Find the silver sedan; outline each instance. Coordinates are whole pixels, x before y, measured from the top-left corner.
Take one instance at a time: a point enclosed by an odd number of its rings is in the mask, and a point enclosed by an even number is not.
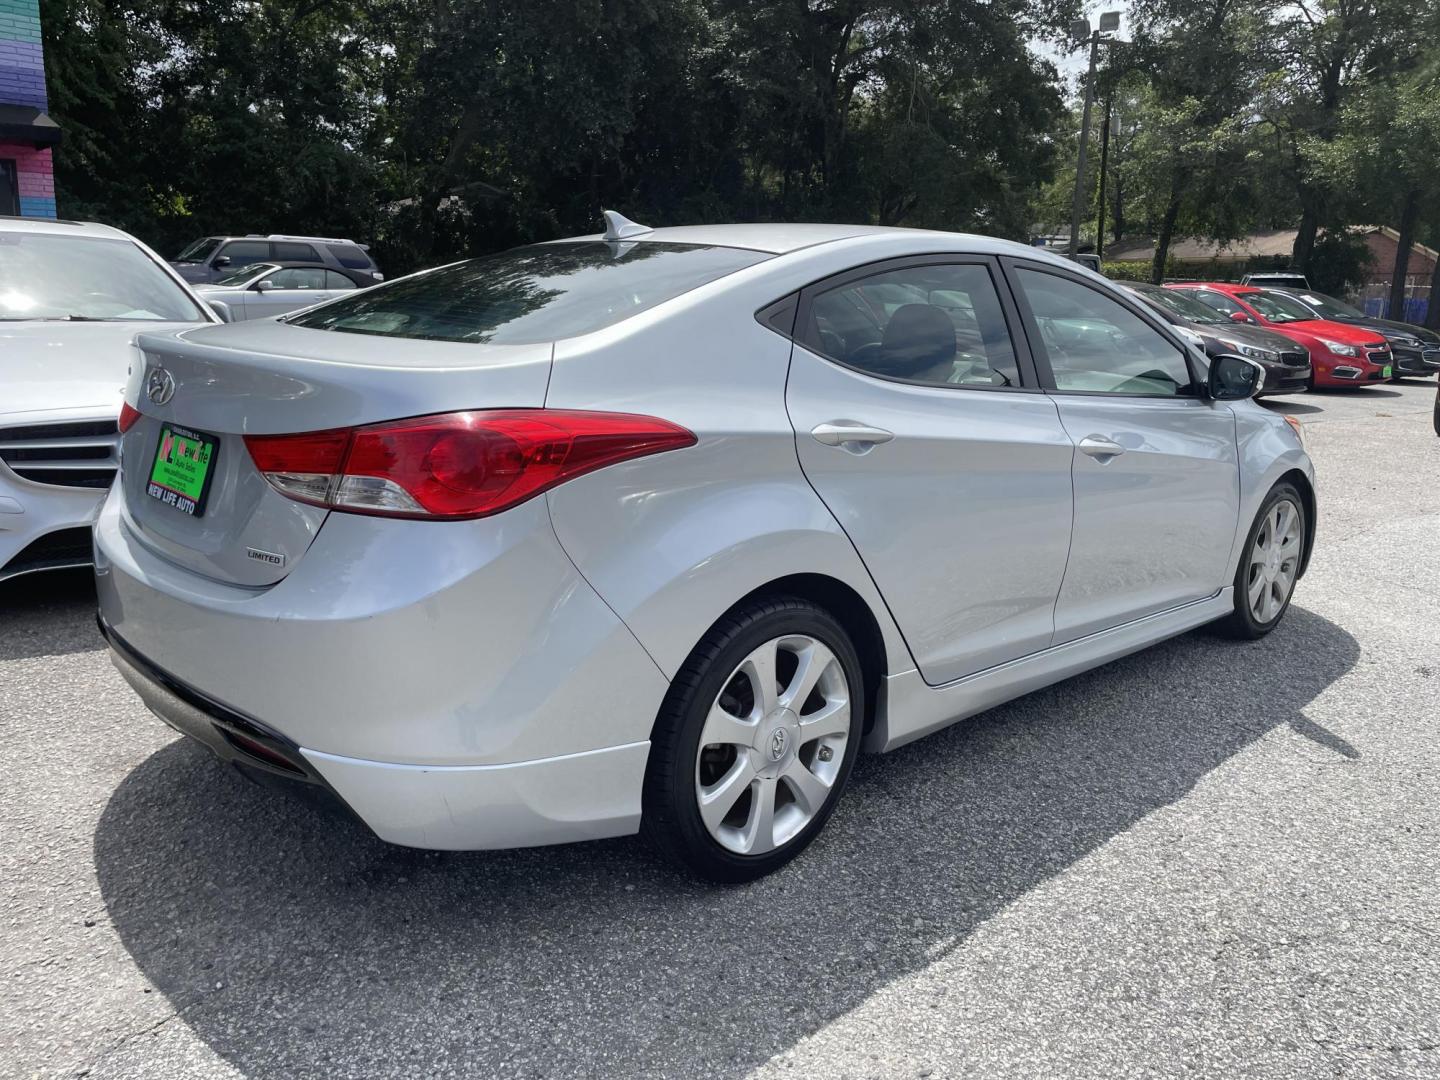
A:
[[[717,881],[750,880],[794,858],[823,828],[861,750],[884,752],[1027,692],[1208,622],[1244,639],[1264,636],[1283,617],[1314,542],[1314,474],[1296,428],[1250,401],[1264,376],[1241,356],[1203,357],[1135,299],[1072,262],[1002,240],[937,232],[833,225],[746,225],[648,229],[610,213],[606,232],[440,267],[277,320],[142,335],[125,397],[122,471],[96,524],[100,613],[117,665],[154,712],[240,769],[335,798],[386,841],[435,849],[498,848],[644,833],[695,873]]]

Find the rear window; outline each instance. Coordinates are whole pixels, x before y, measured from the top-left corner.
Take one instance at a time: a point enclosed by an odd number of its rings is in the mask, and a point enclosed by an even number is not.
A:
[[[498,344],[524,344],[573,337],[602,329],[704,284],[769,258],[767,253],[728,247],[647,242],[615,243],[589,242],[537,245],[429,271],[309,310],[288,320],[296,326],[374,335]]]
[[[373,265],[372,261],[365,251],[355,244],[331,244],[326,246],[331,255],[335,258],[340,265],[350,269],[369,270]]]
[[[319,256],[314,247],[307,243],[284,242],[272,242],[273,258],[288,261],[319,261]]]

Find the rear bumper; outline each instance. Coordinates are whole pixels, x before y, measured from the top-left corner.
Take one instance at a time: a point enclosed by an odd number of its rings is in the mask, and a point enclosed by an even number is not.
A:
[[[343,801],[308,762],[297,745],[263,725],[215,701],[177,679],[137,653],[117,635],[102,616],[97,616],[98,627],[110,648],[112,662],[149,710],[173,729],[201,743],[222,761],[234,766],[252,780],[286,787],[297,794],[314,795],[328,809],[348,810]]]
[[[276,585],[256,589],[221,583],[175,565],[147,547],[123,516],[123,492],[116,488],[94,526],[97,595],[104,620],[132,649],[207,697],[310,750],[363,760],[439,767],[508,764],[646,741],[669,683],[626,627],[581,578],[555,540],[543,499],[497,517],[458,523],[389,520],[333,513],[290,572]]]
[[[152,712],[257,778],[280,781],[336,798],[381,838],[398,844],[441,849],[499,848],[576,841],[629,833],[637,829],[650,730],[669,683],[630,632],[580,576],[556,542],[543,499],[494,518],[458,523],[410,522],[332,514],[308,551],[278,584],[260,589],[227,585],[176,566],[149,549],[124,519],[122,490],[115,489],[95,525],[95,559],[101,619],[121,670]]]
[[[306,750],[272,729],[211,699],[137,654],[101,618],[99,623],[117,669],[155,715],[255,781],[284,788],[320,807],[353,815],[385,841],[418,848],[464,850],[531,846],[625,835],[637,831],[641,813],[640,795],[649,746],[648,742],[507,765],[464,767],[407,766],[342,757]]]

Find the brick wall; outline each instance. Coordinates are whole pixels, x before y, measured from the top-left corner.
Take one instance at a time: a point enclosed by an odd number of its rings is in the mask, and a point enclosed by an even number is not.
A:
[[[38,0],[0,0],[0,104],[29,106],[43,110],[48,108],[38,5]],[[36,150],[32,145],[0,142],[0,158],[15,160],[20,211],[23,216],[56,217],[51,149]]]

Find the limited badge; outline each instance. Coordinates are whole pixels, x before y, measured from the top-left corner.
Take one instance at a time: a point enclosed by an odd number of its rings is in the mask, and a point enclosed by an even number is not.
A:
[[[247,558],[279,567],[284,565],[286,557],[282,554],[271,552],[252,547],[246,547]]]

